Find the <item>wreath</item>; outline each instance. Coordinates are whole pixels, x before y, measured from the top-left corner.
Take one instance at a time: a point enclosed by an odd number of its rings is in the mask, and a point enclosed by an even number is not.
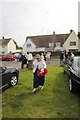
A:
[[[39,69],[37,72],[37,76],[40,77],[42,77],[46,75],[48,71],[47,68],[41,69],[43,68]]]

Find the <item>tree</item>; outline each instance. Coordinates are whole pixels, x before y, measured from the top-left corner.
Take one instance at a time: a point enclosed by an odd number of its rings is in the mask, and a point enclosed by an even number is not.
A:
[[[22,49],[22,47],[19,47],[15,41],[14,42],[16,45],[16,49]]]

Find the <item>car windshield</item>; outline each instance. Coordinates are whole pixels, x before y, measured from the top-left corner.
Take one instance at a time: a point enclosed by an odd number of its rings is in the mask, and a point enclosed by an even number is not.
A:
[[[5,68],[0,66],[0,73],[2,73]]]
[[[15,54],[13,55],[17,57],[21,55],[21,53],[15,53]]]
[[[73,65],[72,66],[74,70],[79,70],[80,66],[80,56],[79,58],[75,58],[73,61]]]
[[[19,54],[20,53],[15,53],[14,56],[18,56]]]

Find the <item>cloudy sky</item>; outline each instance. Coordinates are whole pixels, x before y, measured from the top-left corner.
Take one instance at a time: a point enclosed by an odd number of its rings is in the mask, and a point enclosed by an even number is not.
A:
[[[1,10],[0,19],[0,37],[1,39],[3,35],[6,38],[12,38],[16,41],[19,46],[21,46],[23,45],[25,41],[27,36],[42,35],[52,34],[54,30],[56,34],[63,33],[69,33],[71,28],[72,29],[77,33],[78,31],[78,4],[79,0],[2,0],[2,1],[0,0],[0,12]]]

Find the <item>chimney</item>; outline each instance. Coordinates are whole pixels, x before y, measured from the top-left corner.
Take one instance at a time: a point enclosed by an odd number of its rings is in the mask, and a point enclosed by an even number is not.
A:
[[[55,35],[55,31],[53,31],[53,35]]]
[[[1,38],[4,39],[4,36]]]
[[[70,32],[71,33],[74,31],[71,29]]]

